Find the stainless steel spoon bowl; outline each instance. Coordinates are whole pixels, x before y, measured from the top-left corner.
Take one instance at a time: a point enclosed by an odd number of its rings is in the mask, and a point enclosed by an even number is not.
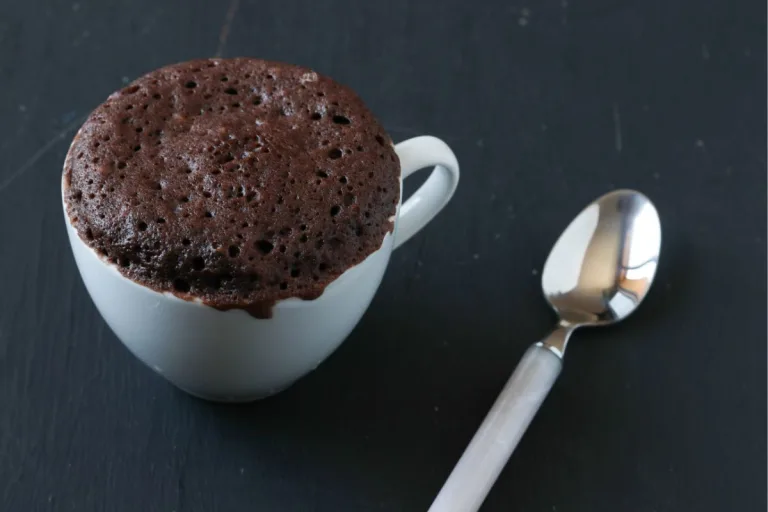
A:
[[[569,335],[577,327],[609,324],[622,320],[631,314],[645,297],[654,279],[661,245],[661,227],[657,211],[648,198],[638,192],[627,190],[618,190],[602,196],[580,213],[563,232],[551,251],[542,274],[542,289],[545,296],[560,318],[560,329]],[[563,355],[568,336],[561,341],[545,340],[546,345],[558,350]]]
[[[600,197],[579,214],[564,231],[550,252],[542,274],[542,288],[544,295],[559,317],[557,327],[548,337],[529,348],[430,508],[430,512],[474,512],[478,509],[561,371],[563,356],[570,336],[577,327],[605,325],[619,321],[630,315],[645,297],[654,279],[661,247],[661,227],[657,211],[651,202],[641,193],[629,190],[618,190]]]

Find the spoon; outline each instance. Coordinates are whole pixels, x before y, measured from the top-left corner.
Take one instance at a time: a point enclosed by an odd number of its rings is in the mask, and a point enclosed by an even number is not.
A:
[[[650,200],[640,193],[629,190],[618,190],[600,197],[579,214],[564,231],[552,249],[542,272],[542,291],[559,318],[557,326],[551,334],[528,349],[430,508],[428,512],[473,512],[478,510],[523,434],[561,371],[563,356],[570,336],[578,327],[607,325],[622,320],[631,314],[644,299],[654,279],[661,245],[661,229],[658,214]]]

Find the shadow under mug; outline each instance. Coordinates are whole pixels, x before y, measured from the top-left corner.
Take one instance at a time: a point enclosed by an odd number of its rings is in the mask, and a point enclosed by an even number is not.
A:
[[[454,154],[444,142],[431,136],[420,136],[394,146],[401,163],[400,187],[402,195],[402,180],[419,169],[434,166],[431,176],[408,200],[398,205],[393,234],[386,234],[380,248],[360,263],[350,268],[328,285],[321,296],[314,300],[286,299],[274,305],[272,319],[258,319],[241,310],[220,311],[199,302],[183,300],[169,293],[158,292],[124,277],[116,268],[83,242],[64,211],[68,234],[78,268],[89,294],[106,323],[129,350],[148,366],[186,392],[207,400],[237,402],[263,398],[284,389],[316,367],[338,347],[360,320],[379,286],[392,251],[425,226],[449,201],[458,184],[459,168]]]

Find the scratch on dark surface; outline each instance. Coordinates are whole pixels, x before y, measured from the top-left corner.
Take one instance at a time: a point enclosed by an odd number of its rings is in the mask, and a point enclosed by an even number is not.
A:
[[[701,50],[702,58],[705,60],[709,60],[710,56],[709,50],[706,44],[702,44],[701,46]]]
[[[424,254],[426,245],[426,241],[428,237],[428,233],[423,233],[419,238],[420,240],[413,266],[410,273],[407,277],[404,285],[406,290],[410,291],[415,280],[418,279],[419,273],[419,268],[422,264]]]
[[[232,23],[240,4],[240,0],[232,0],[227,11],[220,33],[218,46],[214,57],[221,57],[227,41]]]
[[[163,13],[163,9],[158,9],[150,16],[142,28],[138,35],[142,36],[148,34],[155,25],[158,19]]]
[[[29,108],[25,105],[19,105],[19,110],[22,114],[21,121],[15,124],[15,133],[10,137],[5,138],[0,146],[0,152],[4,151],[9,147],[13,147],[16,145],[18,138],[26,133],[29,123],[30,116],[26,114]],[[35,102],[37,101],[37,96],[31,100]]]
[[[97,321],[98,325],[96,329],[96,338],[95,348],[97,351],[101,351],[104,345],[105,331],[105,323],[103,319],[99,318]],[[103,359],[100,358],[98,363],[95,367],[91,376],[88,380],[87,385],[91,385],[104,377],[106,370],[103,363]],[[70,302],[70,303],[74,302],[74,297]]]
[[[615,101],[613,104],[613,116],[614,126],[615,144],[615,148],[618,153],[621,153],[622,149],[622,134],[620,114],[618,106]]]
[[[38,160],[44,156],[49,151],[59,142],[65,138],[69,133],[80,125],[84,121],[85,117],[79,117],[69,124],[61,131],[59,132],[39,149],[20,167],[9,174],[7,178],[0,183],[0,193],[6,189],[18,178],[30,170]]]
[[[569,183],[567,174],[562,166],[558,165],[554,165],[554,169],[558,174],[560,176],[561,182],[563,186],[566,191],[570,190],[570,185]]]
[[[191,441],[189,437],[187,437],[182,453],[177,456],[175,468],[177,474],[176,489],[176,497],[177,511],[186,510],[187,474],[188,455]]]
[[[61,116],[60,123],[61,121],[64,125],[65,124],[72,122],[76,117],[77,119],[77,112],[75,111],[70,111]]]
[[[568,7],[569,5],[568,0],[561,0],[562,14],[561,18],[561,22],[564,26],[568,24]]]
[[[47,238],[44,234],[48,232],[46,228],[46,221],[49,210],[43,210],[38,224],[36,234],[37,241],[36,248],[33,258],[34,263],[29,281],[26,285],[29,290],[39,291],[38,285],[41,281],[41,277],[44,276],[45,269],[51,263],[43,256],[46,254],[45,245]],[[35,296],[35,306],[40,308],[44,307]]]
[[[96,341],[97,339],[97,347],[101,348],[103,345],[104,336],[105,322],[103,321],[98,322]]]

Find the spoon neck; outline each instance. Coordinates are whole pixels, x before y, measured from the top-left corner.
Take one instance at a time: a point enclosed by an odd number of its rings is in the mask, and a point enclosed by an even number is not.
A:
[[[571,335],[577,326],[565,320],[561,319],[555,329],[545,338],[536,344],[549,350],[562,359],[565,353],[566,348]]]

